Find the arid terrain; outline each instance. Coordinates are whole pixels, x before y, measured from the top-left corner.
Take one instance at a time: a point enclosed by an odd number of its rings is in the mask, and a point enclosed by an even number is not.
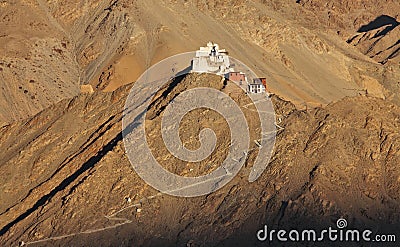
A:
[[[400,236],[400,3],[396,0],[329,0],[270,0],[229,1],[215,0],[104,0],[98,1],[21,0],[17,1],[0,1],[0,161],[0,246],[275,246],[281,243],[257,241],[256,232],[266,224],[271,227],[285,229],[335,226],[338,218],[346,218],[350,228],[370,229],[377,234],[397,234],[397,247]],[[215,76],[191,74],[161,90],[154,98],[146,119],[147,140],[156,157],[165,168],[183,176],[201,175],[211,171],[224,159],[229,148],[229,126],[219,114],[202,109],[191,112],[181,123],[180,136],[190,149],[199,147],[197,136],[202,128],[212,128],[218,138],[216,149],[209,158],[196,164],[181,161],[169,155],[159,136],[160,121],[166,106],[180,93],[195,86],[211,87],[229,94],[243,110],[251,130],[251,148],[244,166],[235,178],[221,189],[208,195],[190,198],[176,197],[161,193],[144,182],[133,169],[127,157],[122,134],[122,121],[125,102],[134,83],[145,70],[163,59],[176,54],[195,50],[212,40],[229,51],[229,55],[245,63],[260,77],[266,77],[268,90],[275,109],[276,137],[272,158],[260,178],[250,184],[248,177],[257,154],[257,140],[260,136],[259,122],[252,108],[244,108],[249,102],[248,97],[229,82]],[[369,243],[305,243],[286,244],[282,246],[376,246]]]

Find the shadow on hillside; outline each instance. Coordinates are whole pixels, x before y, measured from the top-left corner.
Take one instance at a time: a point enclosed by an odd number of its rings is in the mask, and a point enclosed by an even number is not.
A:
[[[366,32],[380,28],[386,26],[386,28],[375,35],[376,37],[378,36],[382,36],[386,34],[392,30],[397,26],[400,24],[395,18],[385,15],[381,15],[374,20],[367,24],[360,27],[357,32]]]

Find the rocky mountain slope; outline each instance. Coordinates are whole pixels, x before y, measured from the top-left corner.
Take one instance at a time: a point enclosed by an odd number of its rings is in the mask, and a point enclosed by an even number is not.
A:
[[[395,65],[399,63],[399,59],[398,52],[400,47],[399,38],[399,30],[398,23],[400,3],[397,1],[351,1],[347,0],[335,1],[303,0],[296,2],[302,7],[301,11],[305,11],[308,16],[314,16],[306,20],[316,29],[329,29],[334,30],[349,43],[354,45],[363,53],[380,63],[385,63],[390,62]],[[301,24],[307,24],[300,19]],[[319,22],[314,22],[316,18]]]
[[[131,29],[126,19],[128,15],[107,1],[102,1],[90,3],[63,1],[38,1],[24,0],[22,1],[2,1],[0,7],[0,47],[0,91],[1,95],[0,124],[27,118],[63,99],[73,97],[79,93],[79,84],[86,84],[99,69],[104,67],[119,50],[124,46],[124,42],[129,39]]]
[[[161,194],[144,183],[133,170],[125,154],[121,133],[121,110],[129,88],[121,88],[111,93],[100,92],[90,95],[81,95],[69,100],[65,100],[24,122],[3,127],[1,131],[2,160],[1,219],[1,243],[8,245],[23,241],[34,246],[61,245],[90,246],[97,242],[107,246],[121,246],[142,245],[149,246],[194,244],[199,245],[220,245],[233,238],[242,243],[255,242],[255,228],[265,224],[285,226],[312,225],[330,226],[340,217],[346,217],[353,226],[370,226],[379,231],[388,227],[393,233],[399,221],[400,174],[397,168],[400,156],[399,151],[400,108],[381,99],[365,97],[347,98],[324,108],[299,111],[290,103],[274,98],[275,107],[283,129],[278,132],[275,152],[267,169],[259,180],[250,184],[247,179],[251,165],[246,166],[235,179],[222,189],[210,195],[193,198],[179,198]],[[224,125],[214,124],[212,128],[222,132]],[[223,157],[224,149],[219,149],[215,156]],[[212,115],[207,114],[199,119],[215,119]],[[244,230],[239,227],[247,223],[252,225]],[[17,141],[13,137],[18,134],[24,137]],[[237,236],[236,231],[245,231]]]
[[[94,78],[93,87],[109,90],[125,83],[129,83],[140,75],[143,70],[161,59],[180,52],[193,51],[210,40],[217,42],[229,51],[231,55],[253,68],[258,75],[268,77],[270,90],[286,99],[289,99],[299,107],[322,105],[344,97],[367,93],[379,97],[393,98],[398,102],[398,87],[392,87],[399,81],[399,77],[396,54],[390,56],[394,63],[386,66],[379,65],[344,42],[353,37],[358,29],[372,21],[382,12],[396,18],[398,3],[392,1],[386,5],[378,3],[378,7],[369,9],[365,6],[373,6],[373,0],[368,5],[346,1],[324,4],[323,1],[294,3],[289,1],[237,1],[227,4],[223,1],[166,1],[148,2],[136,1],[133,6],[136,11],[132,19],[136,26],[129,43],[121,58],[110,64],[104,71]],[[322,21],[326,14],[326,8],[336,9],[338,21],[330,19]],[[157,15],[152,14],[152,8],[156,4],[158,8]],[[395,42],[393,34],[386,43]],[[135,64],[135,70],[129,70],[129,64]],[[354,21],[350,27],[345,25]],[[124,77],[119,76],[123,70]],[[388,73],[394,77],[387,77]],[[380,88],[379,83],[385,87]],[[396,49],[397,45],[390,49]]]
[[[259,76],[268,77],[271,91],[293,101],[298,107],[323,105],[346,96],[353,96],[367,92],[379,97],[397,97],[390,86],[399,81],[398,70],[397,40],[398,27],[377,38],[372,34],[354,37],[358,29],[384,14],[393,19],[397,18],[398,3],[394,1],[379,2],[376,7],[373,1],[364,2],[336,1],[325,3],[321,1],[286,1],[276,0],[268,2],[260,1],[238,1],[227,3],[218,0],[186,1],[132,1],[124,0],[87,2],[78,0],[70,1],[39,1],[26,0],[1,3],[2,26],[0,35],[2,47],[0,89],[3,94],[0,121],[4,123],[30,116],[60,100],[77,95],[80,84],[90,83],[96,88],[112,90],[121,85],[132,82],[148,67],[164,58],[181,52],[192,51],[211,40],[217,42],[235,57],[254,69]],[[342,41],[350,39],[362,52],[379,62],[393,61],[392,65],[382,67]],[[395,77],[387,77],[388,71],[396,69]],[[386,89],[379,89],[378,80]],[[132,63],[136,69],[129,69]]]
[[[348,42],[358,47],[365,54],[383,64],[389,61],[395,64],[400,62],[398,54],[400,50],[400,28],[398,27],[399,23],[396,19],[388,16],[378,16],[375,20],[368,24],[362,27],[358,30],[360,34],[358,34],[349,39]]]
[[[255,239],[255,234],[264,224],[289,229],[301,226],[332,227],[338,218],[345,217],[352,228],[371,228],[376,233],[396,233],[399,237],[400,157],[400,127],[399,6],[399,1],[322,1],[318,0],[274,1],[170,0],[142,0],[64,1],[23,0],[0,2],[0,145],[0,246],[14,246],[22,243],[32,246],[266,246]],[[260,76],[268,77],[269,90],[279,96],[272,96],[279,128],[273,157],[261,177],[252,184],[247,179],[257,151],[250,153],[246,165],[228,185],[210,195],[193,198],[178,198],[159,193],[144,182],[134,171],[126,156],[122,139],[122,110],[132,84],[145,69],[168,56],[197,49],[211,39],[250,67]],[[205,127],[213,128],[222,139],[209,161],[218,162],[226,156],[227,125],[216,114],[200,111],[188,117],[182,126],[189,145],[195,148],[198,142],[189,135]],[[164,166],[180,174],[200,174],[213,169],[204,162],[200,166],[166,160]],[[166,97],[160,95],[151,109],[154,119],[149,130],[152,136],[157,136],[157,123],[165,105],[172,100],[172,94]],[[187,78],[171,89],[173,94],[201,82],[196,76]],[[95,93],[80,93],[79,84],[90,84],[95,88]],[[149,140],[162,158],[166,156],[165,150],[159,147],[160,139]],[[227,90],[220,78],[207,81],[219,90]],[[257,138],[257,122],[251,116],[252,137]],[[238,102],[246,102],[246,95],[237,95]]]

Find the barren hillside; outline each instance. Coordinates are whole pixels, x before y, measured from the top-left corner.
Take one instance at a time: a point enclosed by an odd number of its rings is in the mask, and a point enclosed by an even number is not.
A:
[[[39,1],[22,0],[20,1],[4,1],[0,3],[0,82],[1,86],[0,91],[2,95],[0,99],[0,123],[8,122],[27,118],[63,99],[75,96],[79,93],[79,84],[86,84],[94,74],[107,63],[124,45],[129,38],[131,29],[126,19],[126,13],[119,10],[112,4],[105,1],[89,4],[78,1],[74,3],[63,1],[59,2],[38,0]]]
[[[380,97],[397,98],[398,89],[391,86],[399,81],[398,64],[398,32],[397,19],[399,5],[396,1],[380,2],[375,6],[373,1],[355,3],[348,1],[325,3],[318,1],[274,1],[270,2],[254,1],[238,1],[227,3],[223,1],[129,1],[125,0],[88,2],[84,1],[24,1],[5,2],[1,4],[1,75],[2,109],[0,113],[0,121],[7,122],[28,117],[56,102],[79,94],[79,84],[90,83],[100,89],[113,90],[121,85],[132,82],[148,67],[164,58],[181,52],[192,51],[211,40],[217,42],[234,56],[253,68],[259,76],[268,77],[271,91],[293,101],[299,107],[320,105],[349,96],[367,93]],[[374,29],[374,19],[382,15],[390,19],[390,23],[382,22]],[[382,63],[394,61],[384,68],[362,54],[363,53]],[[346,44],[346,40],[358,47],[361,52]],[[377,86],[378,82],[384,85],[391,93]],[[376,35],[382,28],[386,35]]]
[[[400,237],[400,85],[399,22],[400,4],[398,0],[336,1],[305,0],[239,1],[207,0],[103,0],[99,1],[67,0],[22,0],[18,1],[0,1],[0,152],[0,246],[59,246],[264,246],[269,243],[257,241],[255,233],[266,224],[287,229],[314,226],[318,228],[334,226],[339,218],[344,217],[352,228],[370,228],[376,233],[393,233]],[[154,97],[147,120],[148,142],[157,158],[166,169],[185,176],[201,175],[214,170],[217,163],[224,159],[230,146],[228,125],[218,113],[202,109],[191,112],[180,125],[181,137],[189,147],[194,149],[199,146],[198,134],[204,128],[212,128],[218,138],[217,148],[209,158],[197,164],[180,160],[169,154],[159,137],[160,122],[166,106],[180,93],[192,87],[210,87],[229,94],[243,110],[251,130],[251,148],[244,166],[233,180],[223,188],[208,195],[191,198],[173,197],[159,192],[144,182],[133,169],[127,157],[122,134],[123,109],[130,90],[141,73],[164,58],[203,47],[209,41],[213,41],[229,51],[229,55],[242,61],[261,77],[266,77],[275,109],[277,129],[273,155],[261,177],[253,183],[249,183],[248,177],[258,151],[257,141],[261,135],[259,123],[251,105],[247,95],[219,77],[194,74],[182,77],[178,84],[172,81]],[[84,83],[94,87],[94,93],[83,93],[79,88]]]
[[[256,243],[254,233],[263,223],[294,226],[300,222],[304,225],[332,225],[338,217],[347,217],[353,226],[371,225],[380,231],[398,229],[399,218],[400,176],[397,166],[399,159],[400,108],[383,100],[361,96],[354,98],[347,98],[324,108],[300,111],[291,104],[274,97],[274,103],[283,128],[278,133],[274,156],[261,178],[250,185],[247,178],[250,167],[244,168],[235,179],[222,189],[210,195],[193,198],[172,197],[158,193],[142,181],[134,171],[126,158],[121,135],[121,108],[127,93],[127,88],[121,88],[113,92],[78,96],[71,100],[65,100],[34,117],[21,123],[4,127],[1,132],[3,153],[1,171],[2,176],[1,213],[1,241],[7,245],[18,241],[31,242],[33,246],[64,245],[90,246],[97,242],[110,246],[127,246],[136,245],[155,246],[193,243],[195,245],[218,245],[237,238],[244,243]],[[185,163],[165,163],[180,173],[185,174]],[[211,127],[223,132],[223,125],[216,121]],[[224,157],[223,144],[213,157]],[[201,121],[209,121],[216,116],[205,114]],[[25,137],[17,141],[12,137],[18,134]],[[236,236],[235,231],[245,231]],[[239,236],[249,234],[249,239]]]
[[[295,103],[298,107],[322,105],[345,97],[368,93],[378,97],[396,97],[393,92],[389,92],[379,86],[378,80],[388,88],[399,79],[398,73],[394,73],[394,78],[383,78],[388,68],[398,70],[395,65],[383,67],[365,56],[345,42],[356,30],[349,28],[344,30],[350,36],[345,39],[333,28],[315,27],[325,13],[316,11],[310,16],[306,7],[299,4],[280,1],[265,3],[257,1],[238,1],[228,4],[223,1],[197,1],[193,2],[177,1],[138,1],[134,3],[135,14],[131,20],[136,26],[129,43],[121,58],[109,66],[91,82],[94,86],[108,91],[119,85],[130,82],[139,76],[142,71],[158,61],[171,55],[181,52],[191,51],[211,40],[217,42],[229,51],[231,56],[235,57],[253,68],[259,76],[268,77],[270,90]],[[158,6],[156,15],[151,14],[154,5]],[[135,69],[129,71],[129,64],[135,64]],[[358,11],[362,10],[363,6],[358,6]]]

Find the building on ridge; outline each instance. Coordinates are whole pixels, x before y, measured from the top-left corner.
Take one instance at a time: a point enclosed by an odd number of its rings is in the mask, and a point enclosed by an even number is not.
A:
[[[242,85],[244,83],[248,84],[247,78],[245,74],[246,73],[240,72],[229,72],[227,78],[232,81],[239,83],[239,85]]]
[[[212,42],[208,42],[206,47],[200,47],[200,49],[196,51],[195,57],[191,60],[191,72],[202,73],[211,73],[222,76],[228,79],[241,85],[245,84],[247,87],[246,89],[247,93],[252,93],[256,94],[265,93],[267,87],[266,82],[266,78],[254,78],[250,83],[248,80],[246,74],[240,71],[234,71],[235,64],[230,64],[228,53],[225,49],[220,49],[219,45]]]
[[[192,68],[191,72],[204,73],[212,73],[223,76],[228,73],[234,71],[230,66],[229,56],[225,49],[220,49],[218,44],[212,42],[208,42],[206,47],[200,47],[200,49],[196,51],[196,56],[192,60]]]
[[[266,91],[266,78],[254,78],[252,83],[250,83],[249,82],[247,91],[250,93],[265,93]]]

